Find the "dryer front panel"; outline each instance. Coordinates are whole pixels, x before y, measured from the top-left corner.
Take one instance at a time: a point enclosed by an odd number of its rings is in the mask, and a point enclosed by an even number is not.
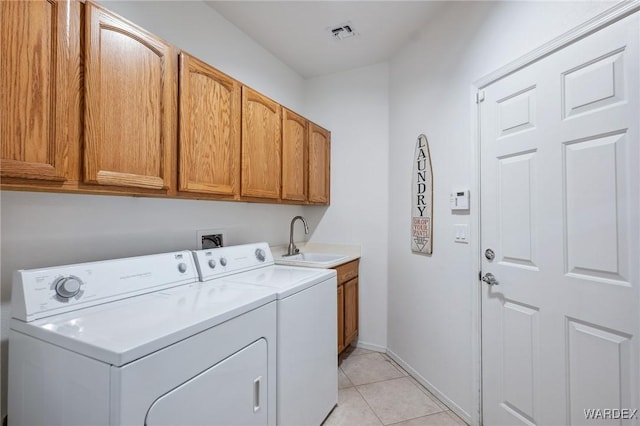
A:
[[[204,425],[268,425],[267,404],[267,343],[265,339],[260,339],[164,395],[154,402],[147,413],[145,426],[169,426],[181,424]]]
[[[205,409],[226,403],[223,398],[233,398],[228,387],[239,386],[244,393],[238,400],[248,399],[252,413],[254,394],[257,388],[256,403],[256,414],[267,417],[265,424],[276,426],[276,302],[271,302],[265,305],[188,338],[168,347],[121,367],[111,367],[111,378],[112,424],[146,424],[150,425],[173,424],[221,424],[226,421],[217,416],[206,421],[186,421],[192,410]],[[236,378],[227,377],[236,365],[247,358],[252,365],[256,353],[265,351],[259,355],[266,366],[264,374],[262,365],[258,368],[247,366],[246,370],[251,372],[249,386],[232,383]],[[198,392],[202,392],[189,403],[204,405],[199,408],[174,409],[176,418],[165,418],[162,411],[155,412],[155,407],[164,410],[182,404],[175,401]],[[210,381],[222,381],[209,390]],[[245,380],[241,372],[236,380]],[[253,417],[252,424],[262,424]],[[260,382],[254,385],[254,380],[261,376]],[[165,402],[159,402],[163,397],[167,397]],[[237,424],[234,420],[226,424]]]

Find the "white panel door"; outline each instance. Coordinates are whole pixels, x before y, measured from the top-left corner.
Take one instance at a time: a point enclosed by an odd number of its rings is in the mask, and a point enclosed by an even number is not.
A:
[[[484,101],[480,104],[481,126],[481,237],[482,275],[492,274],[498,284],[483,283],[482,318],[483,421],[485,425],[564,425],[639,424],[640,410],[640,354],[638,340],[640,329],[640,238],[639,59],[638,50],[640,21],[637,13],[564,48],[486,87]],[[484,256],[486,248],[496,253],[493,261]]]

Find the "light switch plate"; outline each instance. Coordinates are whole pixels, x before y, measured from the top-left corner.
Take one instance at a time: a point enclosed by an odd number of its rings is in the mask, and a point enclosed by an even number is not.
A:
[[[468,237],[469,239],[469,226],[466,224],[454,224],[454,242],[459,243],[468,244],[469,242]]]

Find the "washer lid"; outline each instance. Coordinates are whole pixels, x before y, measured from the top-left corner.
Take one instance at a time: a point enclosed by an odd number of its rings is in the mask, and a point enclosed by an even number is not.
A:
[[[262,286],[273,288],[276,291],[278,299],[282,299],[326,280],[336,277],[336,271],[331,269],[322,269],[302,267],[274,265],[226,277],[225,281]]]
[[[174,343],[275,300],[276,296],[273,289],[266,287],[238,286],[230,285],[222,279],[213,282],[195,283],[58,315],[37,320],[28,323],[12,318],[11,325],[12,329],[112,365],[121,366]]]

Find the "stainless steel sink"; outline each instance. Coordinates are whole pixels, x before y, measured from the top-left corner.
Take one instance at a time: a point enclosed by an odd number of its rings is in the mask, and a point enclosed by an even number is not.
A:
[[[348,256],[340,254],[324,253],[317,253],[309,252],[307,253],[300,253],[295,255],[287,256],[282,256],[281,259],[285,261],[289,261],[302,263],[317,264],[328,264],[340,261],[347,258]]]

